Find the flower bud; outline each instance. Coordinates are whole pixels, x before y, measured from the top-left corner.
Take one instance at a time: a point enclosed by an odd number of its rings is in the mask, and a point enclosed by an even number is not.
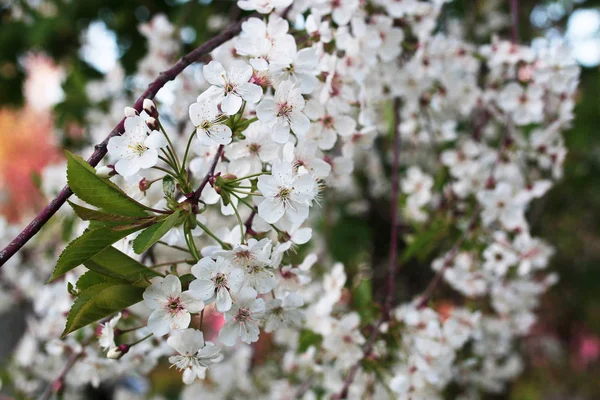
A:
[[[143,104],[143,108],[145,112],[149,115],[154,118],[158,118],[158,111],[154,102],[150,99],[144,99]]]
[[[128,344],[122,344],[109,350],[107,354],[107,358],[112,359],[118,360],[119,359],[125,354],[129,351],[130,347]]]
[[[125,117],[131,117],[136,116],[138,115],[138,111],[135,109],[131,107],[125,107],[124,111]]]
[[[159,124],[156,118],[152,117],[150,117],[146,119],[146,123],[149,128],[154,131],[159,129]]]
[[[148,180],[145,177],[141,179],[138,184],[139,190],[144,193],[149,189],[152,183],[152,182]]]
[[[100,167],[96,170],[96,175],[102,178],[108,178],[113,176],[116,175],[116,172],[113,165],[108,165]]]

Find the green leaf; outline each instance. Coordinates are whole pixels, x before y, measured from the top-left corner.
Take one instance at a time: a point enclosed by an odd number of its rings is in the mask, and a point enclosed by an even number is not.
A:
[[[77,216],[81,219],[85,221],[95,220],[97,221],[116,222],[123,223],[134,224],[139,221],[147,221],[157,217],[146,216],[148,217],[131,217],[108,213],[103,211],[90,209],[76,204],[68,201],[69,205],[70,205]]]
[[[311,346],[318,346],[322,342],[323,338],[321,335],[314,332],[310,330],[304,329],[300,331],[298,349],[300,353],[304,352]]]
[[[173,198],[176,189],[176,185],[173,177],[169,175],[165,175],[162,180],[162,184],[163,190],[164,193],[166,198],[171,199]]]
[[[405,262],[416,256],[421,261],[425,260],[430,253],[437,247],[442,239],[446,237],[449,227],[448,222],[443,219],[437,219],[432,222],[431,226],[416,234],[413,240],[404,251],[401,258],[402,262]]]
[[[67,151],[66,153],[67,161],[67,174],[68,184],[72,191],[81,199],[92,205],[101,209],[105,209],[120,215],[134,217],[143,217],[148,216],[143,206],[129,197],[113,183],[96,175],[96,170],[80,157]]]
[[[102,227],[94,230],[87,230],[79,237],[70,243],[61,254],[51,277],[48,282],[52,281],[69,271],[84,263],[97,254],[111,246],[115,242],[142,228],[143,227],[136,227],[120,231],[116,231],[109,227]]]
[[[68,314],[65,328],[61,336],[63,338],[68,334],[89,324],[111,315],[141,301],[144,290],[144,288],[135,287],[128,283],[122,283],[109,282],[105,283],[100,283],[89,287],[80,294],[75,301]]]
[[[139,286],[148,286],[147,279],[161,275],[111,246],[96,255],[84,263],[87,268],[97,273],[110,277],[127,281],[131,283],[144,282],[144,285],[136,285]]]
[[[361,321],[364,323],[369,323],[374,321],[377,317],[377,311],[374,305],[372,295],[372,281],[368,279],[362,279],[352,290],[352,303],[354,307],[358,312],[361,317]]]
[[[172,228],[181,222],[185,214],[182,215],[181,210],[177,210],[167,218],[149,227],[139,234],[133,242],[133,248],[136,253],[140,254],[149,248],[159,240]]]
[[[119,279],[104,275],[100,273],[90,270],[81,275],[76,284],[76,288],[80,293],[98,284],[115,283],[113,284],[122,283],[127,283]]]

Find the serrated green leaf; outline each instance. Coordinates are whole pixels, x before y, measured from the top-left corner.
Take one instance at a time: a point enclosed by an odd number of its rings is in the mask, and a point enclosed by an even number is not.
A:
[[[147,279],[161,275],[111,246],[96,255],[84,263],[87,268],[97,273],[110,277],[127,281],[131,283],[136,283],[136,286],[148,286]],[[146,284],[139,284],[142,282]]]
[[[173,198],[176,189],[176,185],[173,177],[169,175],[165,175],[162,180],[162,184],[163,190],[164,193],[166,198]]]
[[[94,271],[90,270],[81,275],[77,281],[76,286],[77,289],[80,293],[98,284],[114,283],[115,284],[122,283],[126,283],[126,281],[112,277],[104,275]]]
[[[91,230],[87,230],[79,237],[70,243],[61,254],[49,282],[54,280],[69,271],[84,263],[97,254],[106,249],[119,240],[142,228],[143,227],[137,227],[121,231],[116,231],[109,227],[100,227],[102,228]]]
[[[65,328],[61,336],[63,338],[68,334],[101,319],[111,315],[141,301],[144,289],[135,287],[128,283],[120,283],[108,282],[91,286],[80,294],[75,301],[68,314]]]
[[[81,199],[88,203],[101,209],[109,210],[113,213],[125,216],[138,217],[148,216],[143,206],[129,197],[113,183],[96,175],[96,171],[82,158],[67,151],[66,153],[67,161],[67,177],[69,186],[74,193]]]
[[[132,217],[113,214],[99,210],[95,210],[84,207],[68,201],[69,205],[70,205],[77,216],[84,221],[97,220],[95,221],[117,222],[121,224],[134,224],[138,222],[151,220],[156,217],[149,216],[145,217]]]
[[[177,210],[167,218],[149,227],[139,234],[133,242],[133,248],[136,253],[140,254],[149,248],[159,240],[172,228],[181,222],[185,214],[182,215],[181,210]]]

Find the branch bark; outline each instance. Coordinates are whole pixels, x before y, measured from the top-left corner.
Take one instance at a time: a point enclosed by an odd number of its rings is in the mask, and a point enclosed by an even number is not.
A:
[[[174,79],[187,67],[222,44],[236,36],[241,30],[241,25],[248,18],[244,18],[228,27],[218,35],[214,37],[181,58],[174,66],[160,74],[139,97],[133,106],[139,113],[143,109],[143,100],[147,98],[152,99],[165,84]],[[66,185],[57,196],[0,252],[0,268],[36,234],[60,208],[73,193]],[[87,161],[93,168],[103,159],[107,152],[107,146],[109,139],[123,133],[125,118],[123,118],[103,141],[95,146],[95,150]]]
[[[400,121],[400,101],[397,97],[393,102],[394,113],[393,144],[393,154],[391,184],[392,184],[390,207],[391,221],[390,244],[390,251],[385,298],[382,310],[382,314],[370,335],[363,349],[363,355],[361,359],[352,366],[345,379],[342,389],[338,394],[333,396],[334,399],[343,399],[347,398],[349,388],[353,381],[357,372],[360,367],[360,362],[371,353],[380,330],[382,324],[390,319],[390,312],[393,305],[393,301],[395,290],[396,275],[398,270],[397,247],[398,243],[397,239],[398,235],[398,219],[397,215],[398,211],[399,183],[399,165],[401,146],[401,141],[399,129]]]

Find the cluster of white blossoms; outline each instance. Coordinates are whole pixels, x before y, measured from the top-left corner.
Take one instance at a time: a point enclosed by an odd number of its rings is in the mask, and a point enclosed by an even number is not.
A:
[[[498,392],[523,369],[515,342],[532,327],[539,298],[558,278],[545,272],[553,247],[531,235],[526,211],[560,178],[566,151],[561,134],[571,124],[579,70],[564,45],[543,43],[532,48],[494,37],[488,46],[467,42],[459,26],[447,32],[437,26],[446,1],[388,0],[239,0],[238,7],[260,13],[243,22],[240,34],[211,52],[212,60],[183,73],[173,84],[171,100],[144,103],[143,113],[127,108],[123,135],[109,139],[107,165],[97,169],[138,202],[163,213],[191,205],[194,220],[170,229],[154,247],[137,255],[132,245],[136,232],[113,246],[158,272],[143,292],[143,301],[114,316],[59,340],[75,289],[65,291],[65,280],[43,285],[57,256],[58,235],[42,238],[44,251],[22,253],[2,268],[3,281],[17,296],[34,302],[26,333],[17,348],[10,373],[16,389],[31,396],[41,392],[73,355],[77,360],[57,388],[75,395],[86,386],[117,381],[117,391],[125,391],[124,377],[148,374],[166,361],[182,373],[183,399],[262,398],[276,399],[303,398],[441,399],[450,382],[462,391],[459,399],[476,399],[481,391]],[[350,272],[334,260],[317,228],[322,203],[345,208],[347,213],[364,216],[375,199],[390,199],[389,161],[393,152],[390,130],[401,135],[399,217],[410,228],[401,238],[412,255],[431,250],[422,241],[443,238],[431,267],[431,286],[402,300],[397,292],[389,317],[376,322],[378,309],[371,303],[369,320],[352,299]],[[175,28],[163,17],[157,17],[141,29],[152,45],[135,81],[146,84],[153,65],[163,69],[174,62]],[[109,115],[90,110],[91,137],[98,141],[118,122],[127,99],[113,99]],[[44,173],[44,188],[51,193],[65,183],[55,167]],[[87,224],[64,212],[74,238]],[[65,279],[73,285],[85,270],[74,269]],[[10,229],[0,226],[0,239],[9,237]],[[165,175],[177,183],[165,190]],[[108,78],[93,90],[115,84]],[[445,286],[446,298],[434,291]],[[505,25],[492,20],[491,30]],[[138,388],[140,399],[150,396]]]

